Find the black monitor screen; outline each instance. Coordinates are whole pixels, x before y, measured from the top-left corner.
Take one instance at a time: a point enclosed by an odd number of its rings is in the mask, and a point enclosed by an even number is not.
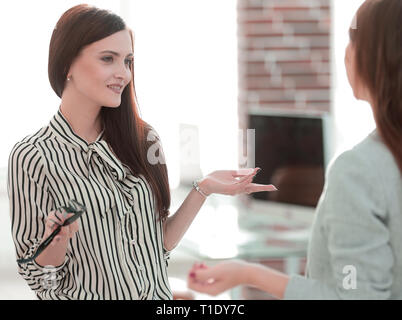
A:
[[[324,186],[324,165],[323,120],[318,118],[302,116],[250,115],[248,129],[255,129],[255,166],[262,169],[254,179],[254,183],[273,184],[279,189],[275,192],[264,192],[252,193],[253,198],[312,207],[316,206]]]

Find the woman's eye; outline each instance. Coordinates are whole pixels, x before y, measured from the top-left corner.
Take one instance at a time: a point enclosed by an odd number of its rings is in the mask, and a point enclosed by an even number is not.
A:
[[[110,57],[103,57],[102,60],[106,62],[110,61],[112,58],[113,57],[108,56]]]
[[[107,57],[103,57],[102,60],[106,62],[111,62],[113,59],[113,57],[109,56]],[[127,65],[132,66],[133,62],[133,59],[126,59],[125,62]]]

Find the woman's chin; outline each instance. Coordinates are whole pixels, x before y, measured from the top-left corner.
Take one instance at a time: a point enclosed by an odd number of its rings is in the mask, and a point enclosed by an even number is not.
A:
[[[121,100],[114,102],[107,101],[109,102],[103,104],[104,107],[116,108],[120,106],[121,104]]]

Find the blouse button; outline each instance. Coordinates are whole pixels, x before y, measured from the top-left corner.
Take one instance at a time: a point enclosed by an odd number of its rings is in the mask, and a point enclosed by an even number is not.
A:
[[[142,265],[139,266],[140,271],[144,271],[145,269],[146,268]]]
[[[136,240],[132,240],[129,242],[133,245],[137,244],[136,243]]]

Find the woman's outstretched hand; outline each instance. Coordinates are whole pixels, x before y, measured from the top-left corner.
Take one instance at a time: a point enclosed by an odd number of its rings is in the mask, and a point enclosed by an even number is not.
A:
[[[212,267],[208,267],[202,263],[200,264],[196,263],[188,273],[187,282],[188,288],[195,291],[215,296],[230,289],[239,285],[247,283],[247,269],[248,263],[241,260],[232,260],[220,263]]]
[[[234,195],[247,193],[248,194],[256,192],[271,191],[277,191],[277,188],[273,184],[268,185],[252,183],[253,179],[260,169],[261,168],[252,168],[250,169],[228,170],[221,170],[215,171],[206,176],[199,184],[202,191],[208,195],[212,193],[230,195]]]

